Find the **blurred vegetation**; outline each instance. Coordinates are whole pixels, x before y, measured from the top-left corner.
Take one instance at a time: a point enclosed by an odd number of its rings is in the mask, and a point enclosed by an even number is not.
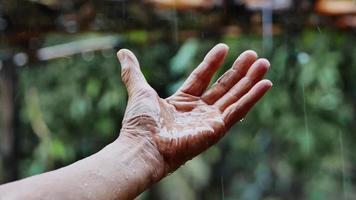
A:
[[[191,34],[178,40],[173,35],[181,33],[178,27],[168,31],[163,28],[155,30],[138,29],[109,34],[121,39],[116,48],[84,53],[53,60],[29,63],[18,70],[18,84],[16,94],[18,105],[18,126],[16,130],[18,135],[19,158],[18,169],[21,177],[25,177],[68,165],[99,150],[112,141],[118,136],[126,103],[127,95],[120,78],[120,69],[116,57],[116,50],[122,47],[132,49],[139,59],[143,71],[148,81],[158,92],[161,97],[166,97],[173,93],[215,43],[224,42],[230,46],[230,53],[215,79],[230,67],[237,55],[247,49],[255,49],[261,57],[266,57],[271,61],[272,67],[268,76],[274,83],[273,88],[262,101],[215,146],[190,162],[140,196],[139,199],[244,199],[248,200],[261,199],[275,200],[282,199],[356,199],[356,156],[355,137],[356,79],[356,34],[351,31],[339,30],[329,27],[303,27],[293,36],[287,30],[273,35],[273,49],[266,50],[262,36],[252,30],[237,34],[224,33],[205,35],[198,20],[192,24],[177,16],[177,20],[182,20],[185,28],[202,34]],[[74,34],[48,33],[43,37],[42,46],[49,46],[104,35],[104,33],[89,34],[87,32]]]

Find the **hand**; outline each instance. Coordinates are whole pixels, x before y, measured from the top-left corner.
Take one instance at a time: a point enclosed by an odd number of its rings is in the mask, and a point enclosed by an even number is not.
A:
[[[162,161],[161,165],[165,174],[173,171],[190,159],[196,156],[221,139],[222,137],[233,124],[242,119],[256,102],[273,86],[269,80],[261,80],[271,66],[266,59],[258,59],[255,51],[246,51],[237,58],[233,65],[210,89],[206,90],[212,77],[223,61],[228,51],[227,44],[218,44],[207,54],[203,61],[191,74],[180,89],[173,95],[165,99],[160,98],[153,88],[149,86],[140,70],[138,61],[133,53],[124,49],[119,51],[118,55],[122,68],[122,79],[128,90],[129,98],[122,126],[120,137],[124,137],[136,142],[147,141],[152,145],[153,151],[158,151]]]
[[[256,53],[252,51],[247,51],[241,54],[230,69],[209,89],[205,91],[209,84],[211,78],[226,56],[228,48],[225,44],[218,44],[206,56],[203,62],[197,67],[179,90],[173,95],[166,99],[161,99],[153,89],[149,86],[140,70],[138,61],[132,52],[125,50],[119,50],[118,56],[122,66],[122,78],[128,90],[129,98],[119,138],[95,154],[70,165],[57,170],[0,186],[0,196],[8,199],[133,199],[146,189],[169,173],[173,171],[187,161],[217,142],[233,124],[243,118],[251,108],[265,93],[273,84],[268,80],[262,80],[269,67],[269,62],[264,59],[257,59]]]

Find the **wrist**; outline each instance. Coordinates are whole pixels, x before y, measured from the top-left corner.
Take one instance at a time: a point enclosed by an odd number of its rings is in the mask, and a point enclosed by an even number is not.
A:
[[[121,159],[120,162],[123,166],[123,168],[126,168],[133,176],[136,172],[137,177],[136,177],[142,191],[148,188],[155,183],[162,179],[166,174],[166,165],[164,160],[162,156],[159,152],[155,145],[146,139],[129,137],[132,135],[121,131],[119,138],[112,143],[112,146],[116,149],[118,158]],[[127,159],[123,162],[122,158],[126,158]]]

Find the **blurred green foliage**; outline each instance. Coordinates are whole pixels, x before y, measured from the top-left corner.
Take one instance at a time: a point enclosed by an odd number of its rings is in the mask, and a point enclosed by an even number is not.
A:
[[[321,199],[355,199],[356,174],[355,141],[354,131],[356,92],[354,88],[356,72],[356,36],[346,32],[336,32],[332,30],[321,31],[305,29],[292,43],[287,42],[284,34],[275,36],[273,50],[268,52],[263,51],[263,41],[259,35],[244,34],[237,36],[221,36],[221,38],[191,38],[183,41],[179,48],[158,38],[151,42],[151,33],[143,31],[132,31],[118,36],[125,38],[119,46],[131,49],[137,54],[143,71],[148,81],[162,97],[166,97],[175,90],[202,59],[207,51],[217,42],[226,42],[230,47],[230,52],[224,64],[219,71],[219,75],[229,68],[238,54],[247,49],[253,49],[271,61],[272,67],[268,76],[274,83],[273,88],[242,122],[233,127],[223,140],[202,155],[191,161],[148,191],[141,195],[139,199],[244,199],[248,200],[261,199]],[[31,68],[24,68],[20,70],[18,98],[21,102],[20,117],[21,148],[22,158],[20,164],[22,178],[66,165],[94,153],[118,137],[127,97],[126,92],[120,78],[120,68],[115,56],[115,50],[104,50],[100,52],[90,53],[39,63]],[[69,37],[58,35],[47,35],[48,45],[80,38],[80,36]]]

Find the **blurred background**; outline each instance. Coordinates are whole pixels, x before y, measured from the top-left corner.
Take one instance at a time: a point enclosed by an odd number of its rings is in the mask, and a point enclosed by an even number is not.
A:
[[[120,79],[120,69],[115,52],[121,48],[129,48],[138,56],[144,73],[148,81],[158,92],[161,97],[166,97],[173,93],[203,58],[205,53],[218,42],[227,43],[230,47],[229,55],[219,74],[228,69],[239,54],[246,49],[256,50],[260,56],[268,58],[273,64],[268,76],[274,83],[273,88],[244,120],[231,129],[229,134],[216,145],[141,195],[138,199],[178,200],[211,199],[275,200],[284,199],[356,199],[356,21],[356,0],[147,0],[143,1],[113,0],[1,0],[0,5],[0,184],[65,166],[96,152],[118,137],[127,97],[126,91]]]

